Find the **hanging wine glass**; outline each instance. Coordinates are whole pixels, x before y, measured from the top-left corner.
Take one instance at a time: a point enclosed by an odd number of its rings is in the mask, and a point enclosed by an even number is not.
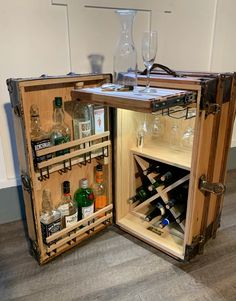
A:
[[[147,77],[146,88],[143,90],[140,91],[143,92],[148,93],[153,92],[151,88],[150,87],[150,71],[152,66],[154,62],[156,57],[157,47],[157,32],[155,31],[148,31],[143,33],[142,42],[142,56],[144,64],[147,70]]]
[[[161,120],[160,116],[156,115],[155,116],[155,117],[152,123],[151,128],[151,132],[152,138],[159,138],[163,136],[164,132],[164,125],[162,120]]]

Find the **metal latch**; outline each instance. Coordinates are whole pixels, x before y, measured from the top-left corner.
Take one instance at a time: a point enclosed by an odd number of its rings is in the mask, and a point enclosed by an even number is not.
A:
[[[210,104],[212,103],[208,104],[206,104],[205,108],[204,108],[206,112],[206,116],[208,116],[210,114],[216,114],[220,112],[221,110],[221,106],[218,104],[214,103]]]
[[[202,175],[200,179],[199,185],[199,189],[204,192],[209,192],[215,194],[220,195],[224,193],[226,188],[224,184],[220,183],[211,183],[206,180],[206,176],[204,175]]]

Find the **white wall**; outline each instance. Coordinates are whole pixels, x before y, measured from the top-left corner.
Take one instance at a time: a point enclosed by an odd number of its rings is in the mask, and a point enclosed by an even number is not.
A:
[[[129,0],[14,0],[8,1],[0,0],[0,39],[1,43],[0,52],[0,129],[0,188],[16,185],[16,179],[18,175],[16,155],[10,113],[9,98],[5,83],[6,78],[17,77],[38,76],[44,73],[53,75],[60,74],[65,74],[72,70],[81,73],[90,71],[88,55],[96,53],[103,54],[105,58],[103,72],[112,72],[112,59],[114,46],[119,35],[119,21],[112,10],[103,10],[85,8],[84,5],[97,5],[101,6],[134,8],[152,10],[152,14],[143,11],[136,14],[134,26],[134,38],[139,55],[139,68],[143,68],[140,53],[140,43],[142,31],[148,28],[151,20],[152,28],[159,31],[159,43],[157,61],[178,70],[215,71],[236,71],[236,58],[235,54],[236,42],[234,30],[236,26],[236,20],[235,16],[236,6],[236,0]],[[236,129],[234,130],[233,146],[236,146]]]

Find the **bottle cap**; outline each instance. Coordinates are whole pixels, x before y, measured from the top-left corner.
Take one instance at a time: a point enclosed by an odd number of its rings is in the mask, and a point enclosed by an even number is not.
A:
[[[100,164],[99,163],[96,167],[96,171],[103,171],[103,166]]]
[[[70,182],[68,181],[64,181],[63,184],[63,193],[66,194],[70,193]]]
[[[55,107],[62,107],[62,97],[55,97],[54,102],[55,100]]]
[[[84,188],[88,188],[88,179],[84,178],[80,180],[80,187],[86,189]]]

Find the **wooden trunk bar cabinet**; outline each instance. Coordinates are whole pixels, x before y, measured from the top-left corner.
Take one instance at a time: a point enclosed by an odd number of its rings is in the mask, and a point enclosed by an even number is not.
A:
[[[201,253],[207,240],[214,237],[219,226],[223,202],[227,157],[230,144],[235,114],[236,75],[232,73],[217,74],[209,73],[192,73],[182,72],[181,76],[172,76],[160,71],[151,74],[151,86],[156,88],[149,96],[140,92],[145,83],[146,77],[140,74],[138,78],[138,88],[133,91],[108,91],[100,86],[112,81],[111,74],[94,74],[84,75],[70,74],[66,76],[30,78],[26,79],[8,79],[7,83],[14,115],[14,121],[29,237],[32,253],[42,265],[100,231],[112,223],[149,244],[179,260],[189,260],[196,255]],[[56,157],[51,156],[47,161],[40,162],[35,169],[32,155],[30,131],[30,108],[34,103],[38,106],[43,129],[48,130],[52,125],[53,99],[58,96],[62,97],[65,110],[65,122],[72,128],[73,107],[76,102],[105,106],[106,128],[104,133],[94,135],[37,151],[37,156],[44,156],[64,149],[71,150],[63,155]],[[103,163],[108,200],[107,206],[66,228],[51,235],[43,243],[40,221],[42,206],[42,190],[49,188],[52,194],[53,208],[57,207],[61,197],[61,186],[64,180],[70,180],[72,194],[78,188],[80,178],[87,177],[90,183],[94,183],[94,168],[98,162]],[[174,221],[164,228],[160,227],[160,216],[149,221],[145,218],[153,209],[158,200],[165,208],[181,186],[187,189],[185,204],[180,204],[165,210],[165,216]],[[158,173],[144,171],[158,165],[162,171],[171,171],[172,179],[161,185],[157,185]],[[142,202],[131,202],[130,198],[142,188],[151,186],[152,190]],[[186,147],[183,142],[183,134],[188,129],[192,130],[193,143]],[[154,128],[156,120],[161,124],[162,131],[156,138],[152,132],[145,133],[146,128]],[[138,138],[143,139],[140,146],[136,143]],[[144,133],[142,138],[136,136]],[[78,148],[82,144],[87,147]]]

